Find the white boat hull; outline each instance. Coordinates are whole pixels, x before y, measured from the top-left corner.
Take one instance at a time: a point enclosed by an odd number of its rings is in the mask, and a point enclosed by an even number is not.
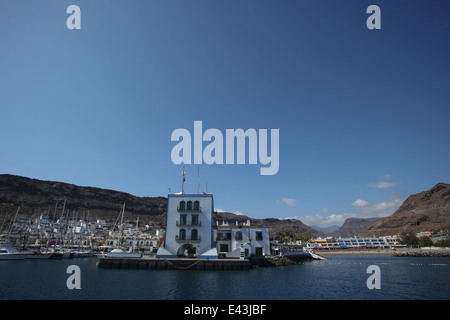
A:
[[[91,251],[88,251],[84,252],[75,252],[73,256],[74,258],[91,257],[93,256],[93,253]]]
[[[115,249],[110,252],[106,254],[107,259],[108,258],[112,257],[117,258],[139,258],[143,257],[141,253],[127,252],[120,249]]]
[[[28,255],[27,253],[3,253],[5,254],[0,254],[0,260],[21,260],[25,259]]]
[[[22,260],[26,258],[28,254],[29,253],[24,252],[20,252],[16,250],[13,246],[8,243],[9,244],[5,244],[0,247],[0,260]]]

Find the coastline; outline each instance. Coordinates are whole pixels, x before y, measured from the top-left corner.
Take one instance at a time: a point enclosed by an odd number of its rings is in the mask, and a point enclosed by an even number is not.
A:
[[[329,255],[350,254],[358,255],[361,254],[387,254],[391,255],[397,252],[397,251],[390,249],[375,249],[371,250],[369,249],[363,250],[349,249],[345,249],[343,250],[315,250],[314,253],[315,253],[322,256]]]
[[[355,249],[333,250],[316,250],[313,252],[321,256],[332,255],[358,255],[379,254],[390,255],[398,257],[450,257],[450,249],[440,248],[411,248],[398,250],[389,249],[367,249],[361,250]]]

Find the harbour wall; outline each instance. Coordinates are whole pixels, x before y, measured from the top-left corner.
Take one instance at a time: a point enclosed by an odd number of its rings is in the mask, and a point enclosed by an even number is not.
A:
[[[251,265],[248,260],[228,259],[203,259],[171,258],[109,258],[105,257],[100,259],[98,265],[99,268],[110,269],[139,269],[162,270],[247,270],[251,269]]]
[[[105,257],[100,259],[98,263],[98,268],[111,269],[137,269],[160,270],[249,270],[253,268],[285,266],[301,263],[313,259],[310,255],[306,254],[286,257],[282,256],[251,257],[243,260],[237,259],[205,259],[183,258],[152,258],[148,257],[140,258],[111,258]]]
[[[422,249],[403,251],[399,251],[394,253],[393,256],[400,257],[450,257],[450,249],[446,248],[442,248],[438,249]]]

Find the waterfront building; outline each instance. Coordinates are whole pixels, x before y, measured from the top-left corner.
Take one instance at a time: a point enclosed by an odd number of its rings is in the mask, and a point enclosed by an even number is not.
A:
[[[397,237],[393,236],[389,237],[385,236],[386,237],[360,237],[357,236],[349,238],[338,238],[337,241],[341,248],[387,248],[401,246]]]
[[[157,252],[156,257],[183,257],[210,258],[218,258],[217,250],[214,244],[213,235],[213,216],[214,206],[212,194],[182,194],[169,194],[168,196],[165,237],[163,242]]]
[[[431,236],[433,233],[429,231],[423,231],[416,234],[417,239],[418,238],[425,237],[431,237]]]
[[[436,233],[431,235],[430,237],[433,242],[433,243],[438,241],[445,240],[449,239],[450,237],[450,231],[447,230],[445,231],[442,230]]]
[[[400,241],[398,236],[371,237],[363,237],[356,236],[352,237],[342,238],[340,237],[336,239],[331,237],[324,238],[326,239],[319,238],[312,240],[308,243],[308,248],[313,248],[317,250],[322,249],[368,249],[373,248],[377,249],[382,248],[386,248],[401,247]]]
[[[131,248],[133,251],[136,250],[148,252],[152,252],[158,248],[159,244],[158,239],[144,236],[145,235],[141,235],[141,237],[137,238],[106,238],[99,247],[101,250],[109,252],[113,249],[118,248]]]
[[[403,247],[406,245],[401,244],[400,239],[401,238],[397,235],[392,235],[394,236],[385,236],[383,237],[390,247],[394,248],[397,247]]]
[[[320,238],[319,236],[319,238],[311,240],[308,247],[318,249],[339,249],[340,247],[336,239],[331,237],[324,238]]]
[[[215,228],[214,238],[216,243],[216,247],[220,255],[229,258],[239,258],[242,253],[244,257],[248,257],[250,255],[262,256],[270,254],[270,242],[269,229],[266,227],[251,227],[249,222],[242,225],[230,226],[225,223]]]

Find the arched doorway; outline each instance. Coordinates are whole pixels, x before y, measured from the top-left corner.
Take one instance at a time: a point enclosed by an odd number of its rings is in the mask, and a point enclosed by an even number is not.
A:
[[[180,246],[177,252],[177,256],[180,257],[192,257],[196,256],[197,252],[196,247],[195,247],[191,244],[182,244],[184,245]]]

